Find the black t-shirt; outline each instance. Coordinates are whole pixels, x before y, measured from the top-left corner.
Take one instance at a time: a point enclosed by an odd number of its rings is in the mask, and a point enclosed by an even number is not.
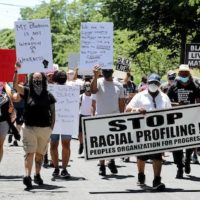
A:
[[[44,92],[39,96],[35,94],[30,94],[30,89],[26,87],[24,89],[24,96],[23,96],[25,104],[24,113],[24,117],[25,123],[27,126],[46,127],[51,126],[51,118],[50,105],[55,103],[56,101],[53,95],[49,92],[48,91]]]
[[[169,89],[167,93],[167,94],[172,102],[175,102],[183,104],[191,104],[195,103],[196,98],[200,98],[200,87],[192,81],[187,85],[185,86],[183,85],[177,80]]]
[[[5,94],[7,93],[2,93],[2,95],[0,95],[0,122],[4,121],[8,121],[9,117],[9,111],[8,113],[9,107],[9,99],[7,95]]]

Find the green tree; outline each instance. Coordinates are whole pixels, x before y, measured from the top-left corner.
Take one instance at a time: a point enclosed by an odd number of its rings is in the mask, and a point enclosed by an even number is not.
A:
[[[200,25],[199,0],[175,0],[177,1],[171,0],[104,0],[104,14],[109,15],[114,22],[116,29],[124,29],[135,30],[140,34],[144,36],[144,38],[141,42],[139,48],[132,52],[132,56],[134,56],[138,53],[147,51],[149,45],[155,45],[159,48],[167,48],[171,50],[171,56],[176,56],[178,51],[180,54],[180,63],[184,63],[184,58],[185,46],[186,42],[196,41],[200,41]],[[131,37],[135,37],[134,35]]]

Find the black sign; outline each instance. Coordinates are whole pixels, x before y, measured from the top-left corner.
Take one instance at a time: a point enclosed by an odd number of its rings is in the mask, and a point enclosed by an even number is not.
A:
[[[200,43],[195,43],[191,44],[186,44],[185,62],[185,64],[187,64],[190,66],[188,67],[195,68],[200,67]]]
[[[129,71],[130,63],[129,59],[122,58],[118,58],[118,60],[116,66],[116,70],[120,71],[127,72]]]

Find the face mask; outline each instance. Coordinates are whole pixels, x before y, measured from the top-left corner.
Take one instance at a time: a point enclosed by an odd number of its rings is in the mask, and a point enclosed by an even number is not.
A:
[[[179,80],[183,83],[187,83],[189,81],[189,77],[183,77],[179,76]]]
[[[34,79],[36,80],[33,80],[32,85],[33,83],[33,88],[35,92],[38,96],[41,94],[43,89],[42,84],[42,80],[38,79]]]
[[[159,88],[156,84],[149,84],[148,87],[149,91],[153,93],[157,92]]]
[[[72,81],[74,78],[74,74],[68,74],[68,81]]]

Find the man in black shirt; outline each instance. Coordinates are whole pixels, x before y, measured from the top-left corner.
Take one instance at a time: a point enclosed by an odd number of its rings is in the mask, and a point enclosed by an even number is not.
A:
[[[39,185],[43,185],[43,181],[40,175],[41,166],[42,164],[44,154],[45,155],[52,130],[54,126],[55,120],[55,103],[56,101],[52,94],[47,91],[47,80],[46,76],[42,73],[34,73],[30,75],[29,83],[29,87],[25,87],[18,84],[17,66],[14,77],[14,87],[21,96],[22,94],[24,101],[25,105],[24,110],[24,121],[25,125],[22,129],[23,135],[23,143],[25,154],[26,152],[25,159],[25,176],[23,182],[28,188],[32,188],[31,172],[33,163],[34,154],[35,156],[35,171],[34,182]]]
[[[171,101],[173,106],[176,106],[190,104],[199,103],[200,101],[200,89],[198,85],[194,82],[190,73],[190,70],[188,65],[183,64],[179,66],[179,70],[178,77],[176,81],[169,89],[167,93]],[[185,163],[183,163],[183,150],[174,151],[173,153],[174,159],[175,164],[176,164],[178,169],[177,173],[176,178],[183,178],[183,168],[185,165],[185,173],[188,174],[191,172],[190,163],[191,155],[194,149],[186,149]]]

